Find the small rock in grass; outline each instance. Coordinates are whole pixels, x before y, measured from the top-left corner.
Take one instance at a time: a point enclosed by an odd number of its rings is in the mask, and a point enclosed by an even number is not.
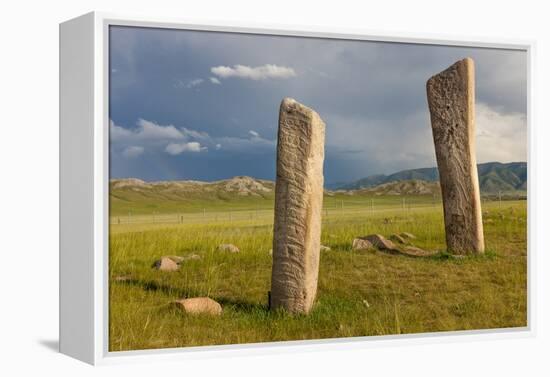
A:
[[[212,299],[207,297],[199,297],[195,298],[190,298],[178,300],[173,303],[183,311],[188,314],[200,314],[217,315],[221,315],[222,311],[222,307],[219,303]]]
[[[200,260],[203,258],[200,255],[196,254],[191,254],[181,257],[182,261],[195,260]]]
[[[179,266],[178,263],[177,263],[170,258],[168,257],[162,257],[162,258],[154,262],[153,266],[152,267],[158,270],[163,271],[174,271],[178,270]]]
[[[403,239],[408,240],[416,239],[416,236],[408,232],[403,232],[399,234]]]
[[[398,243],[402,244],[406,244],[408,242],[400,235],[396,234],[392,234],[389,238],[391,240]]]
[[[368,250],[372,248],[373,248],[373,244],[369,241],[365,239],[361,238],[355,238],[353,241],[352,245],[352,249],[355,250]]]
[[[218,251],[226,251],[232,253],[236,253],[240,252],[239,248],[232,244],[220,244],[218,247]]]
[[[320,246],[320,251],[330,251],[331,249],[330,247],[323,245]]]
[[[386,238],[379,234],[374,234],[364,237],[360,237],[370,242],[375,247],[381,250],[386,251],[397,251],[397,249],[394,243]]]
[[[415,257],[426,257],[431,256],[437,254],[437,251],[430,251],[424,250],[420,248],[412,246],[407,246],[401,250],[401,254],[408,256]]]
[[[270,254],[268,255],[273,255],[273,249],[269,249],[268,253]]]

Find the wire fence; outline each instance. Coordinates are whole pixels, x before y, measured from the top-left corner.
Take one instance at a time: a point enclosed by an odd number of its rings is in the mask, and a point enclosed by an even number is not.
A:
[[[110,225],[137,224],[169,224],[210,223],[228,223],[254,220],[260,222],[273,221],[274,212],[272,208],[241,208],[227,209],[205,208],[201,210],[187,211],[175,211],[170,213],[153,211],[149,213],[142,213],[131,211],[125,214],[110,216]],[[363,200],[327,199],[321,213],[324,220],[340,217],[373,215],[382,212],[405,213],[422,210],[442,210],[441,198],[435,196],[431,198],[406,197],[374,198]],[[482,205],[495,205],[502,207],[503,203],[509,200],[517,200],[517,197],[493,196],[481,196]]]

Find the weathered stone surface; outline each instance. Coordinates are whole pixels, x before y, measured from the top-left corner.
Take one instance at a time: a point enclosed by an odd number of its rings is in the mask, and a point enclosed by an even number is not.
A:
[[[389,238],[391,241],[396,242],[402,244],[406,244],[407,242],[405,238],[404,239],[401,235],[395,234],[391,234]]]
[[[169,257],[162,257],[162,258],[154,262],[152,267],[158,270],[163,271],[170,271],[168,272],[176,271],[179,267],[179,265]]]
[[[407,246],[400,250],[400,253],[407,256],[416,257],[426,257],[434,255],[438,253],[437,251],[432,251],[424,250],[420,248],[413,246]]]
[[[184,258],[179,256],[165,256],[170,259],[176,263],[179,264],[184,261]]]
[[[370,242],[372,245],[380,250],[387,251],[395,251],[398,249],[397,248],[393,242],[387,239],[381,235],[379,234],[373,234],[361,238]]]
[[[355,238],[352,243],[352,249],[355,250],[368,250],[374,247],[372,243],[370,241],[360,238]]]
[[[427,94],[442,193],[447,247],[450,252],[458,254],[472,253],[482,253],[484,249],[484,240],[476,159],[474,109],[475,105],[474,80],[474,63],[472,59],[467,58],[454,64],[444,71],[430,78],[427,83]]]
[[[236,253],[240,252],[239,248],[236,246],[232,244],[220,244],[218,247],[218,251],[224,251],[232,253]]]
[[[320,251],[321,217],[323,198],[323,173],[325,125],[317,113],[292,99],[286,98],[282,101],[280,108],[277,153],[277,175],[275,193],[275,218],[274,225],[273,260],[270,306],[271,309],[283,308],[292,313],[308,313],[312,308],[317,290]]]
[[[174,302],[175,305],[186,313],[189,314],[197,314],[220,315],[222,312],[222,308],[220,304],[214,300],[210,298],[206,297],[198,297],[196,298],[191,298],[178,300]]]
[[[408,232],[402,232],[399,234],[403,239],[407,240],[411,240],[416,239],[416,236]]]

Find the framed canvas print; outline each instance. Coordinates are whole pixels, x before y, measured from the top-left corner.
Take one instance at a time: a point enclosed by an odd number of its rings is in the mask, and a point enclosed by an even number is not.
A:
[[[60,25],[60,218],[60,350],[91,364],[162,356],[183,357],[192,351],[245,353],[328,345],[372,344],[371,339],[383,342],[417,341],[429,335],[484,337],[531,333],[530,288],[529,210],[532,198],[529,188],[531,44],[523,42],[441,39],[344,31],[248,27],[244,25],[208,25],[91,13]]]

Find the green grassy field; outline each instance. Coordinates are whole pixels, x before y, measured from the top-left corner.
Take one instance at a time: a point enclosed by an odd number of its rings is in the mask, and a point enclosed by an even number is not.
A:
[[[483,202],[486,255],[457,259],[449,258],[446,253],[441,203],[434,197],[353,197],[337,195],[326,198],[323,216],[322,243],[332,249],[321,253],[318,294],[312,314],[292,316],[282,312],[272,312],[267,309],[267,295],[270,285],[273,212],[271,198],[246,198],[236,204],[229,201],[204,201],[188,207],[168,201],[132,207],[128,202],[111,200],[110,252],[110,306],[109,339],[111,351],[191,346],[428,332],[527,326],[527,248],[526,201]],[[358,236],[376,233],[387,235],[407,231],[417,236],[414,245],[425,249],[443,251],[439,255],[423,259],[389,255],[374,251],[351,251],[351,241]],[[174,299],[207,295],[223,305],[223,314],[218,317],[186,315],[170,304]],[[203,259],[185,261],[177,272],[163,272],[152,269],[151,264],[163,255],[183,255],[198,254]],[[241,253],[232,254],[215,251],[220,243],[232,243],[240,247]]]

